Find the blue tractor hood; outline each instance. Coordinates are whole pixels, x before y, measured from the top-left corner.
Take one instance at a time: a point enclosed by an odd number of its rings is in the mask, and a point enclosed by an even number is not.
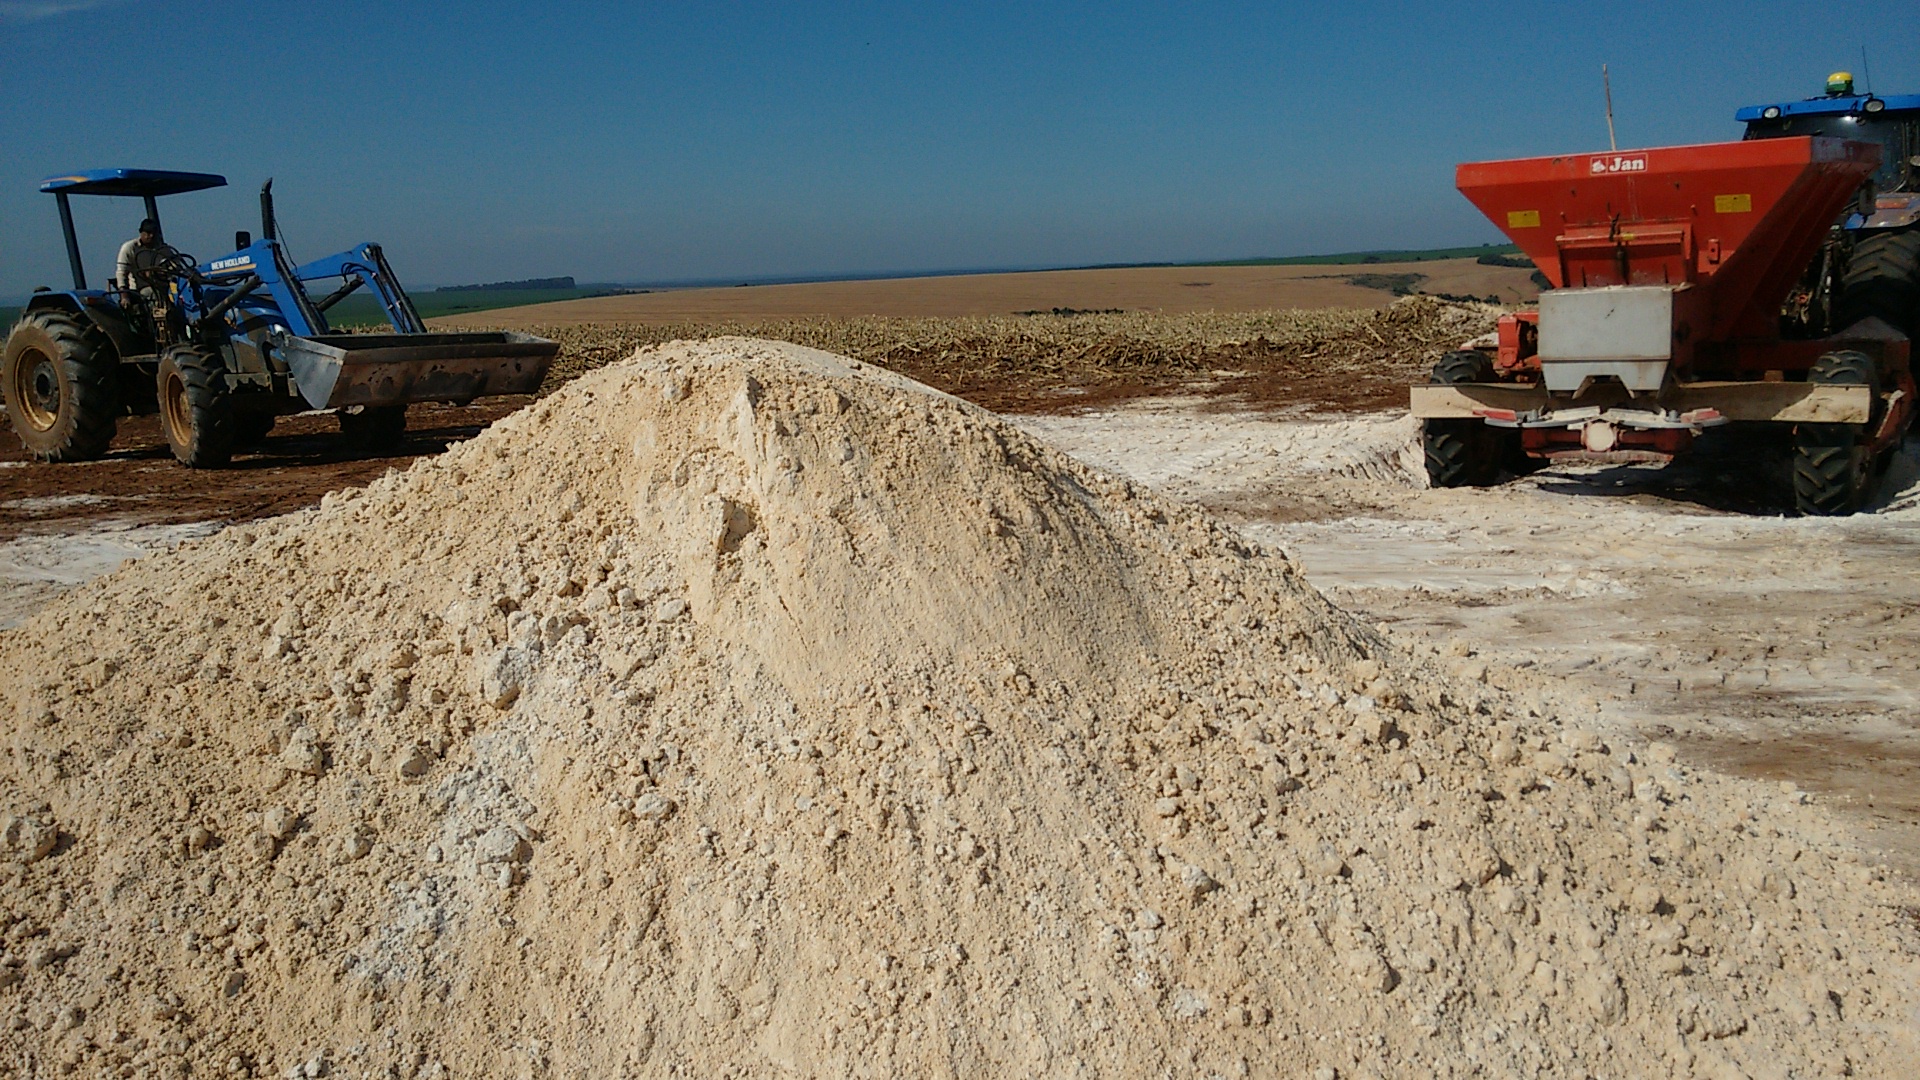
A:
[[[143,169],[100,169],[51,177],[41,183],[39,190],[44,193],[83,195],[157,197],[226,186],[227,178],[215,174]]]

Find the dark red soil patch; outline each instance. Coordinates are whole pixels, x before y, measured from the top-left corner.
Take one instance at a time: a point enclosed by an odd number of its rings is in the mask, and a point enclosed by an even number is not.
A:
[[[0,461],[20,464],[0,468],[0,539],[106,517],[133,517],[158,524],[210,520],[241,521],[293,511],[315,503],[328,492],[367,483],[390,468],[403,467],[417,456],[439,453],[532,399],[524,397],[493,399],[470,406],[421,405],[410,409],[407,437],[399,451],[384,455],[353,454],[340,439],[336,419],[326,415],[283,417],[265,441],[236,455],[229,469],[191,470],[174,461],[155,416],[122,418],[108,456],[95,462],[51,466],[30,461],[10,431],[0,431]]]

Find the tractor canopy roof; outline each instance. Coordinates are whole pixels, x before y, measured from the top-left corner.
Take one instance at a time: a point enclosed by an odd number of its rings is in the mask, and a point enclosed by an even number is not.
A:
[[[1800,101],[1743,107],[1736,112],[1735,120],[1739,122],[1752,122],[1794,116],[1845,115],[1869,115],[1881,112],[1901,112],[1920,109],[1920,94],[1894,95],[1883,98],[1867,95],[1848,95],[1828,96]]]
[[[148,169],[100,169],[51,177],[42,182],[39,190],[45,193],[78,194],[112,196],[157,197],[225,186],[228,182],[222,175]]]

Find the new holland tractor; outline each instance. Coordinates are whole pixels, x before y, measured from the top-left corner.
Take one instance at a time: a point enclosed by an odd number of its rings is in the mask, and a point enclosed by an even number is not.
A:
[[[1737,142],[1462,164],[1456,186],[1531,259],[1550,282],[1537,309],[1503,316],[1493,342],[1442,357],[1428,385],[1412,388],[1412,413],[1422,419],[1426,467],[1435,486],[1491,485],[1502,471],[1563,455],[1603,461],[1669,460],[1708,428],[1734,422],[1770,423],[1791,429],[1794,506],[1806,515],[1850,514],[1867,500],[1916,412],[1911,340],[1920,329],[1920,95],[1878,97],[1857,92],[1844,71],[1817,98],[1740,109],[1746,138]]]
[[[159,198],[226,185],[219,175],[138,169],[104,169],[49,178],[39,189],[55,196],[72,273],[72,290],[36,289],[6,339],[0,373],[8,419],[31,455],[43,462],[87,461],[105,454],[121,415],[158,413],[173,456],[190,467],[227,465],[235,447],[265,438],[278,416],[310,410],[335,410],[344,436],[368,450],[391,449],[403,439],[407,404],[431,401],[466,403],[482,396],[533,393],[559,350],[557,343],[522,333],[429,333],[377,244],[369,243],[296,267],[277,238],[270,180],[261,190],[262,237],[237,232],[234,251],[203,263],[162,243],[136,251],[131,288],[110,280],[103,289],[89,289],[68,199],[77,195],[137,197],[157,224]],[[327,309],[364,286],[378,296],[392,333],[337,333],[327,320]],[[340,283],[318,299],[308,292],[308,282]]]

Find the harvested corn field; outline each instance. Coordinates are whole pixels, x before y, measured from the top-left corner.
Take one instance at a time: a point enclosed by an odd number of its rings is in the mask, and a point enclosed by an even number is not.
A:
[[[1070,389],[1075,397],[1121,386],[1164,385],[1225,374],[1242,379],[1334,379],[1396,390],[1461,341],[1491,330],[1500,311],[1491,306],[1409,296],[1379,310],[1335,309],[1186,314],[1092,313],[945,318],[862,318],[763,322],[537,325],[531,331],[562,343],[562,353],[550,376],[550,385],[624,357],[640,346],[724,336],[748,336],[788,341],[890,368],[917,380],[998,409]]]
[[[1452,259],[1344,264],[1138,267],[973,274],[667,290],[539,304],[503,313],[516,328],[541,325],[807,320],[866,317],[991,317],[1061,308],[1168,315],[1330,308],[1368,309],[1388,306],[1397,287],[1439,296],[1497,297],[1498,303],[1527,303],[1539,295],[1530,267],[1492,265],[1464,256]]]
[[[0,642],[0,697],[16,724],[3,758],[6,1067],[27,1075],[191,1070],[236,1075],[1382,1075],[1910,1075],[1916,1063],[1915,891],[1860,864],[1823,811],[1783,791],[1684,768],[1666,746],[1620,743],[1588,725],[1595,704],[1518,676],[1462,681],[1328,604],[1289,563],[1194,510],[1067,458],[985,412],[869,366],[778,343],[720,340],[658,349],[584,377],[450,452],[293,516],[236,527],[82,587]]]
[[[792,341],[885,366],[981,405],[1006,411],[1058,411],[1115,399],[1204,385],[1217,406],[1374,408],[1404,405],[1406,381],[1422,378],[1436,355],[1492,327],[1497,309],[1413,296],[1381,310],[1338,309],[1237,314],[1025,316],[997,318],[868,318],[769,323],[741,322],[543,327],[564,346],[547,390],[649,344],[741,334]],[[283,417],[272,435],[241,451],[232,470],[185,472],[165,466],[166,442],[154,417],[126,417],[106,459],[73,469],[26,468],[17,440],[0,447],[0,542],[98,520],[119,527],[244,520],[299,508],[342,486],[364,483],[416,455],[440,452],[525,402],[500,398],[467,406],[415,406],[409,413],[409,437],[391,457],[345,453],[329,416]]]

